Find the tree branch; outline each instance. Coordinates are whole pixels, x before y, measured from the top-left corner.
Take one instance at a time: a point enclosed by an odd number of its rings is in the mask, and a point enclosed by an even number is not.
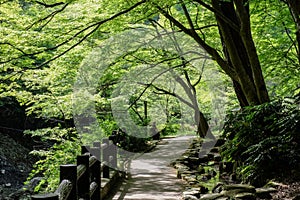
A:
[[[38,20],[30,25],[25,29],[29,30],[30,29],[35,25],[39,23],[48,19],[49,19],[45,24],[41,26],[41,28],[45,27],[54,17],[56,15],[61,12],[70,4],[66,3],[68,4],[61,3],[63,4],[58,4],[60,5],[64,4],[64,6],[59,9],[54,11],[45,17],[41,19]]]
[[[0,42],[0,45],[6,45],[10,46],[14,49],[15,49],[25,55],[30,55],[28,54],[21,49],[12,44],[8,42]],[[0,64],[5,64],[1,62],[0,62]]]
[[[295,39],[294,41],[289,32],[289,31],[284,22],[282,22],[283,25],[286,33],[288,37],[291,41],[296,51],[297,55],[300,55],[299,50],[296,44],[296,43]]]
[[[94,28],[92,30],[77,42],[67,49],[66,50],[50,59],[35,67],[29,68],[25,68],[28,69],[37,69],[42,67],[48,64],[54,60],[64,55],[75,47],[79,45],[93,33],[102,25],[108,22],[113,20],[118,17],[129,12],[139,6],[146,2],[147,2],[147,0],[143,0],[139,2],[138,2],[130,7],[108,18],[92,24],[82,29],[75,34],[70,38],[51,48],[48,48],[44,50],[29,54],[24,52],[25,54],[9,60],[0,62],[0,64],[6,63],[11,61],[14,60],[31,55],[29,56],[40,54],[44,52],[55,50],[60,47],[66,44],[75,39],[79,35],[84,32],[92,28]],[[24,71],[26,69],[24,69],[19,71],[19,73]]]
[[[204,68],[206,61],[206,59],[205,59],[202,64],[201,73],[198,79],[192,86],[195,87],[199,84],[202,78],[202,76]]]
[[[180,29],[185,33],[190,36],[203,48],[207,51],[207,52],[220,66],[232,79],[236,80],[237,78],[235,71],[231,68],[227,62],[222,58],[216,50],[210,46],[204,41],[200,38],[198,34],[195,34],[184,26],[183,24],[176,20],[176,19],[163,9],[160,6],[156,5],[157,9],[169,20],[177,27]]]
[[[41,5],[47,8],[50,8],[65,4],[64,2],[59,2],[51,4],[47,4],[43,2],[39,1],[35,1],[36,3]]]
[[[233,22],[228,18],[222,14],[222,13],[212,7],[201,0],[193,0],[198,3],[207,9],[214,13],[230,26],[232,28],[236,31],[238,32],[239,31],[239,27]]]
[[[177,94],[173,92],[168,91],[162,88],[160,88],[156,86],[152,83],[148,84],[144,84],[145,85],[149,86],[148,87],[152,86],[153,87],[158,91],[163,92],[165,94],[170,95],[177,98],[182,102],[192,108],[195,109],[195,108],[192,103],[189,102],[181,97]],[[139,83],[142,84],[144,83]]]
[[[183,9],[184,13],[186,17],[192,32],[195,32],[194,24],[193,23],[189,13],[183,1],[181,0],[180,0],[181,4],[181,6]]]

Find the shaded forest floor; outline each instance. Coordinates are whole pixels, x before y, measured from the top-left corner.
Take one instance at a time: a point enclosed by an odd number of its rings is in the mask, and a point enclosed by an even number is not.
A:
[[[13,193],[22,188],[24,181],[26,181],[28,175],[35,161],[34,157],[29,154],[31,148],[25,147],[28,145],[21,144],[25,141],[22,135],[18,135],[14,140],[9,134],[3,133],[1,130],[0,135],[0,199],[7,199],[9,195]]]
[[[274,197],[271,199],[282,200],[300,200],[300,181],[298,181],[292,182],[294,181],[286,180],[288,181],[283,181],[283,183],[279,183],[275,186],[274,187],[279,191],[271,196]],[[298,178],[300,178],[299,176]]]

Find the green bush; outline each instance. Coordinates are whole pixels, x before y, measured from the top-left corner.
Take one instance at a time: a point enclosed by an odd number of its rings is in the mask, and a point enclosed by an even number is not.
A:
[[[119,147],[127,151],[134,152],[143,152],[147,150],[148,150],[150,144],[147,142],[151,140],[151,137],[147,138],[145,138],[141,137],[141,138],[130,135],[120,129],[116,130],[118,131],[114,131],[113,137],[111,138],[114,143]]]
[[[39,193],[44,192],[54,192],[57,188],[59,184],[59,169],[60,165],[65,164],[76,164],[76,156],[80,154],[80,149],[81,143],[77,134],[73,128],[63,129],[59,127],[54,128],[50,128],[40,129],[33,131],[28,131],[24,132],[33,136],[39,136],[43,140],[49,142],[49,143],[50,147],[47,149],[34,150],[30,153],[40,158],[34,165],[32,170],[28,177],[26,184],[28,184],[32,178],[37,177],[43,177],[39,184],[35,187],[34,191]],[[52,145],[50,143],[55,143]]]
[[[225,160],[237,162],[237,171],[239,176],[243,181],[251,183],[255,185],[263,185],[268,179],[284,177],[294,169],[298,169],[300,161],[300,146],[299,142],[300,136],[300,109],[294,99],[286,99],[284,100],[279,100],[252,107],[247,107],[240,111],[229,114],[226,122],[224,128],[223,136],[226,140],[225,144],[221,147],[221,154]]]

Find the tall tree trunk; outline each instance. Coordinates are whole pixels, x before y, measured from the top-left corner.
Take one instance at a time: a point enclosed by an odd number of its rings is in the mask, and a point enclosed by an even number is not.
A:
[[[298,47],[297,51],[298,61],[300,65],[300,15],[300,1],[298,0],[288,0],[286,1],[289,8],[292,16],[295,23],[296,29],[296,38]]]
[[[207,121],[202,112],[199,110],[198,106],[199,105],[195,106],[194,111],[194,118],[197,128],[197,133],[200,137],[204,138],[208,132],[209,126]]]
[[[233,86],[237,97],[240,105],[241,108],[242,106],[242,108],[246,106],[249,106],[247,99],[244,94],[240,85],[237,81],[233,80],[232,79],[233,83]]]
[[[234,0],[235,4],[231,1],[212,0],[213,8],[223,15],[223,18],[216,14],[216,19],[218,23],[219,31],[222,41],[224,54],[228,63],[234,70],[238,78],[232,79],[237,97],[242,107],[249,105],[257,105],[269,101],[269,97],[262,73],[261,67],[251,33],[249,11],[247,1]],[[238,27],[238,31],[232,27],[227,24],[229,23],[223,19],[225,17]]]

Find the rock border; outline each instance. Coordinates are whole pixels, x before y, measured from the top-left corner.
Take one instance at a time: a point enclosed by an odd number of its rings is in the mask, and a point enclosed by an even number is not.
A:
[[[231,199],[242,200],[271,199],[272,199],[271,194],[277,192],[276,188],[271,187],[255,188],[254,186],[247,184],[242,184],[237,180],[234,171],[233,173],[234,164],[230,162],[223,162],[219,152],[219,148],[224,142],[220,139],[219,139],[216,146],[204,156],[200,158],[198,155],[201,149],[202,139],[198,138],[194,138],[189,147],[181,157],[170,164],[177,170],[177,177],[187,182],[187,186],[183,192],[183,200],[227,200]]]

